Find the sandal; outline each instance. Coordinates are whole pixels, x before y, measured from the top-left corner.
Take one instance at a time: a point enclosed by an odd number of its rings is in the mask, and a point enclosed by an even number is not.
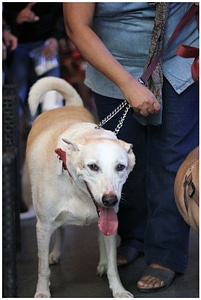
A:
[[[117,249],[117,266],[120,267],[125,266],[131,263],[136,260],[139,255],[139,251],[136,249],[130,246],[119,246]],[[123,261],[125,262],[122,262]]]
[[[150,266],[148,266],[143,273],[141,277],[142,278],[146,276],[151,276],[159,278],[163,283],[161,286],[157,287],[150,288],[142,287],[137,286],[138,290],[141,292],[147,293],[159,291],[163,290],[169,287],[175,277],[176,273],[172,271],[165,270],[157,268],[154,268]]]

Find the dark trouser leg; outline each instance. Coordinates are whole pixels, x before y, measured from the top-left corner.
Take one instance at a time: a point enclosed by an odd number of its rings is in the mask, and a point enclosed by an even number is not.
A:
[[[148,265],[155,263],[169,268],[178,272],[183,272],[188,262],[188,252],[189,226],[184,222],[177,209],[175,202],[173,189],[176,172],[188,153],[198,145],[198,111],[198,88],[195,84],[189,87],[186,91],[179,95],[175,92],[167,80],[165,80],[163,92],[164,96],[163,121],[162,127],[154,127],[150,126],[148,129],[148,146],[149,153],[147,163],[147,198],[149,215],[145,239],[145,252]]]
[[[123,241],[123,243],[129,243],[129,245],[141,251],[143,250],[143,241],[146,222],[146,215],[147,211],[146,204],[146,173],[145,175],[146,167],[146,127],[141,126],[133,117],[133,112],[131,108],[122,127],[119,132],[118,138],[133,144],[133,149],[136,156],[136,164],[133,171],[124,186],[122,194],[122,198],[118,215],[119,223],[118,233]],[[100,120],[104,119],[107,115],[113,111],[123,100],[119,100],[102,96],[100,95],[94,94],[97,109]],[[117,115],[104,125],[104,128],[110,130],[114,130],[122,114],[123,111]]]

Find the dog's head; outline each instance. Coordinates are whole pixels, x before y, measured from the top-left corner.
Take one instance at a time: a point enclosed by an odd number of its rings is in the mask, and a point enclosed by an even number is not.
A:
[[[98,138],[88,141],[84,144],[80,144],[69,140],[63,140],[67,143],[66,152],[66,164],[69,172],[80,188],[92,198],[103,219],[107,217],[112,218],[114,217],[114,212],[117,213],[123,185],[127,179],[135,164],[135,157],[132,149],[132,145],[117,139]],[[105,220],[103,220],[105,226]]]

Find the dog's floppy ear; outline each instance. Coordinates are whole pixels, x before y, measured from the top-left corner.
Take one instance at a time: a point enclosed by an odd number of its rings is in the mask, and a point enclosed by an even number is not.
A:
[[[133,145],[131,144],[127,144],[126,147],[129,159],[129,163],[130,173],[133,169],[135,164],[135,156],[133,150]]]
[[[132,171],[135,164],[135,156],[133,150],[133,145],[129,143],[127,143],[121,140],[119,140],[120,144],[125,148],[128,154],[129,164],[129,172],[131,172]]]
[[[81,145],[77,143],[70,141],[66,139],[62,139],[67,145],[68,143],[68,145],[70,149],[70,150],[75,151],[80,151],[81,149]]]
[[[128,143],[124,143],[124,147],[126,148],[128,154],[133,153],[133,145]]]

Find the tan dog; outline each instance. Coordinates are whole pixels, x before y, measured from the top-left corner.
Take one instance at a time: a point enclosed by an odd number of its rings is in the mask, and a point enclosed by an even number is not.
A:
[[[97,270],[98,274],[107,273],[109,284],[114,297],[134,297],[122,287],[118,274],[116,260],[116,231],[118,224],[116,213],[117,213],[123,185],[134,166],[135,160],[131,145],[117,139],[113,132],[95,128],[94,118],[83,106],[82,100],[72,86],[62,79],[47,77],[35,83],[31,89],[29,96],[29,103],[32,114],[34,114],[42,95],[49,90],[55,90],[64,96],[67,106],[42,113],[34,122],[27,141],[26,159],[31,182],[33,205],[37,219],[37,234],[39,265],[37,289],[34,297],[50,297],[49,285],[50,271],[48,258],[50,238],[53,232],[60,227],[71,224],[78,225],[87,225],[98,220],[98,224],[100,231],[100,258]],[[49,257],[50,263],[58,262],[60,255],[60,246],[61,234],[58,230],[56,243],[52,252]]]
[[[176,203],[179,210],[182,216],[186,222],[188,224],[197,231],[199,230],[199,149],[198,147],[191,151],[190,153],[180,167],[177,173],[174,190]]]

